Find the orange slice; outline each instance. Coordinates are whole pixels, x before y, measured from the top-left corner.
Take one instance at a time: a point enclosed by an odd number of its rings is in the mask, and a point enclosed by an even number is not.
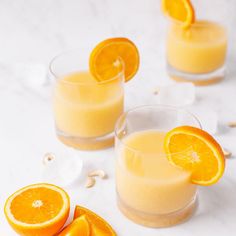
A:
[[[90,69],[91,74],[95,77],[96,80],[101,81],[110,80],[115,77],[124,69],[124,74],[126,82],[130,80],[136,73],[139,67],[139,53],[137,48],[133,42],[126,38],[110,38],[99,43],[93,50],[91,54],[89,63]]]
[[[5,204],[4,211],[7,219],[9,223],[16,232],[21,235],[28,236],[36,235],[39,236],[50,236],[54,235],[62,228],[65,223],[67,219],[69,214],[70,204],[69,197],[65,191],[58,187],[53,185],[47,184],[41,183],[43,184],[36,184],[25,187],[17,191],[8,198]]]
[[[173,129],[167,133],[165,138],[164,145],[167,155],[168,159],[174,164],[192,173],[191,177],[192,183],[207,186],[216,183],[220,179],[224,172],[225,164],[225,160],[224,155],[222,149],[215,139],[211,135],[204,131],[200,129],[194,127],[186,126],[182,126]]]
[[[93,212],[81,206],[76,206],[74,213],[74,219],[81,216],[82,215],[86,215],[91,227],[91,236],[116,236],[116,234],[115,232],[109,224],[102,218]]]
[[[72,223],[67,226],[58,236],[90,236],[90,226],[88,221],[87,220],[85,215],[83,215],[79,217],[72,221]]]
[[[195,14],[194,9],[190,1],[191,0],[162,0],[162,8],[164,13],[169,16],[173,19],[179,21],[183,24],[183,28],[188,28],[195,20]]]

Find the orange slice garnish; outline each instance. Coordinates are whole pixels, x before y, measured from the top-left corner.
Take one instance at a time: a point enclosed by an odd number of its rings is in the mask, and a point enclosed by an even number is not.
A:
[[[164,13],[173,19],[182,23],[183,28],[188,28],[195,20],[195,12],[190,0],[162,0],[162,9]]]
[[[83,215],[79,217],[72,221],[72,223],[67,226],[58,236],[90,236],[90,226],[88,221],[87,220],[85,215]]]
[[[54,235],[62,228],[66,221],[68,217],[70,208],[70,202],[69,197],[65,191],[58,187],[53,185],[42,183],[44,184],[36,184],[25,187],[17,191],[8,198],[5,204],[4,211],[7,219],[9,223],[16,232],[21,235],[28,236],[36,235],[39,236],[50,236]]]
[[[139,66],[139,53],[137,48],[133,42],[126,38],[110,38],[99,43],[93,50],[90,56],[89,64],[91,73],[97,81],[102,81],[109,80],[115,77],[124,69],[124,74],[126,83],[134,76],[138,70]]]
[[[91,230],[91,236],[116,236],[116,234],[114,230],[112,228],[104,219],[88,209],[81,206],[76,206],[74,213],[74,219],[83,215],[85,215],[87,219],[90,224]]]
[[[165,150],[167,154],[168,159],[175,165],[181,167],[186,170],[192,172],[191,179],[192,183],[207,186],[216,183],[222,176],[224,172],[225,164],[225,160],[224,155],[222,149],[215,139],[211,135],[204,131],[198,128],[187,126],[182,126],[173,129],[167,133],[165,139],[164,144]]]

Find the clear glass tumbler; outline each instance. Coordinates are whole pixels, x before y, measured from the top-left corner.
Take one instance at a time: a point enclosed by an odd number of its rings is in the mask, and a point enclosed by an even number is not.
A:
[[[170,20],[166,43],[167,63],[167,72],[171,78],[177,81],[187,81],[192,82],[197,85],[208,85],[219,81],[223,79],[225,75],[225,66],[227,47],[227,35],[225,27],[217,22],[205,20],[198,20],[187,29],[183,29],[180,23]]]
[[[116,186],[118,207],[125,216],[137,223],[150,227],[166,227],[180,223],[190,217],[194,211],[196,206],[196,198],[197,186],[191,183],[190,177],[190,173],[170,163],[164,150],[164,140],[166,132],[177,126],[187,125],[201,128],[199,121],[191,114],[184,110],[166,106],[157,105],[155,106],[144,106],[133,109],[123,114],[119,119],[117,123],[115,132],[116,136],[115,148],[116,154]],[[180,155],[189,155],[190,150],[186,150]]]
[[[113,145],[114,141],[114,130],[115,124],[119,116],[123,113],[124,95],[123,85],[124,81],[124,72],[123,70],[118,73],[114,77],[104,81],[98,82],[89,71],[88,65],[89,57],[82,51],[72,51],[63,53],[55,57],[50,64],[50,70],[55,78],[55,84],[53,94],[53,108],[55,120],[56,132],[59,139],[65,144],[72,147],[84,150],[92,150],[105,148]]]

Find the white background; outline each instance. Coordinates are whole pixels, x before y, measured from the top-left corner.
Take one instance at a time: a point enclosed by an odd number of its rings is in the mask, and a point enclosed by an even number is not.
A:
[[[165,71],[165,41],[166,21],[160,11],[160,2],[155,0],[32,0],[0,0],[0,156],[1,160],[0,169],[0,236],[11,236],[16,235],[8,225],[3,214],[3,205],[8,196],[22,186],[42,181],[41,175],[42,169],[42,157],[45,152],[52,151],[58,153],[64,152],[66,148],[58,142],[55,136],[50,100],[50,87],[44,75],[44,70],[53,56],[64,50],[81,47],[92,47],[98,42],[108,37],[121,36],[128,37],[135,42],[140,50],[141,58],[141,67],[139,73],[133,81],[126,85],[126,107],[148,103],[157,104],[157,96],[153,96],[153,88],[165,84],[171,83]],[[86,169],[102,168],[108,173],[109,179],[105,181],[99,181],[93,189],[85,189],[83,185],[83,179],[66,188],[71,197],[72,205],[79,204],[86,206],[98,213],[110,222],[120,236],[176,236],[235,235],[236,229],[236,183],[235,158],[228,160],[224,177],[219,183],[212,187],[200,188],[199,195],[199,208],[191,220],[183,224],[167,229],[150,229],[139,226],[124,218],[118,210],[115,203],[115,191],[113,167],[114,161],[113,149],[97,152],[76,152],[79,156],[85,160]],[[236,120],[236,49],[235,42],[236,5],[234,0],[210,0],[206,1],[194,0],[200,15],[206,15],[210,18],[216,17],[226,24],[229,30],[229,43],[228,72],[226,80],[219,84],[207,87],[197,87],[197,99],[194,106],[201,107],[207,111],[213,110],[218,114],[219,124],[218,132],[215,136],[223,146],[236,153],[236,129],[229,129],[226,125],[228,121]],[[37,74],[34,70],[40,70]]]

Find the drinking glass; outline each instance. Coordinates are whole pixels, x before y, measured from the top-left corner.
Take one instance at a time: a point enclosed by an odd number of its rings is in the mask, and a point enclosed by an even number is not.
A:
[[[168,30],[166,44],[167,70],[168,73],[171,78],[177,81],[185,81],[192,82],[197,85],[208,85],[219,81],[223,79],[225,75],[225,65],[227,50],[227,35],[226,28],[221,24],[217,22],[208,20],[206,17],[204,20],[198,20],[187,29],[183,29],[181,24],[173,20],[170,20]]]
[[[191,173],[188,172],[172,164],[168,161],[168,157],[164,150],[164,142],[165,134],[170,130],[178,126],[186,125],[201,128],[199,121],[190,113],[182,109],[166,106],[156,105],[154,106],[146,106],[138,107],[128,111],[121,116],[117,122],[115,131],[116,139],[115,143],[116,159],[116,181],[117,199],[118,207],[124,215],[133,221],[139,224],[150,227],[166,227],[177,224],[185,220],[191,216],[196,206],[196,200],[197,186],[191,183]],[[181,153],[175,153],[170,155],[191,155],[190,150],[185,150]]]
[[[114,135],[114,128],[118,117],[122,114],[123,110],[124,90],[123,91],[124,73],[123,69],[110,79],[98,82],[89,71],[88,65],[89,63],[89,55],[82,50],[75,50],[59,54],[50,62],[50,70],[55,79],[53,94],[53,108],[55,120],[56,133],[58,138],[65,144],[72,147],[84,150],[92,150],[105,148],[113,145]]]

